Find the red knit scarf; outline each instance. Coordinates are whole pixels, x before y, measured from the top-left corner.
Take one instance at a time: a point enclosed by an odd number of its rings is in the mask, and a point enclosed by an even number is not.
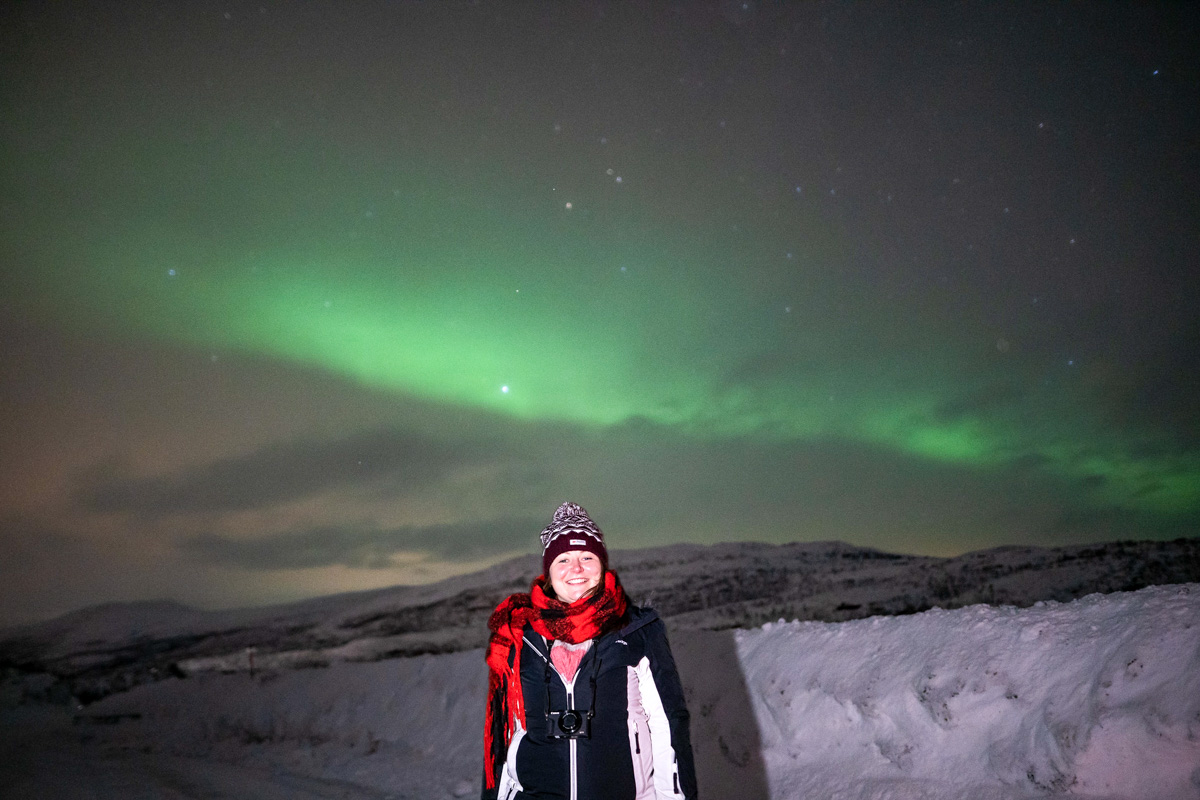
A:
[[[489,619],[490,638],[486,658],[489,669],[489,685],[484,737],[487,789],[494,788],[495,777],[491,763],[493,744],[493,709],[499,707],[505,710],[504,738],[506,747],[511,741],[517,722],[525,728],[525,716],[520,677],[520,661],[524,627],[529,624],[539,634],[549,639],[576,644],[592,639],[617,627],[624,619],[627,607],[625,595],[615,572],[606,571],[600,591],[569,604],[547,596],[545,575],[534,580],[530,594],[513,594],[498,606]]]

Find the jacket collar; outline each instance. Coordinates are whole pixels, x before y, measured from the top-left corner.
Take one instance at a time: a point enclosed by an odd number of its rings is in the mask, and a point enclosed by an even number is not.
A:
[[[636,607],[631,607],[631,621],[615,633],[622,637],[635,631],[659,618],[658,614],[653,609],[644,609]]]

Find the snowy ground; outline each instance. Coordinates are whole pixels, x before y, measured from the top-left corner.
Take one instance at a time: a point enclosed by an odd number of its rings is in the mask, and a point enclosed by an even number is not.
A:
[[[0,797],[24,800],[179,800],[195,798],[234,798],[246,800],[376,800],[384,795],[372,790],[314,776],[212,759],[190,758],[155,751],[113,746],[97,735],[73,725],[69,713],[61,709],[39,709],[5,713],[0,733]]]
[[[704,798],[824,798],[840,800],[1014,800],[1045,797],[1200,799],[1200,584],[1087,597],[1069,604],[1045,603],[1026,609],[984,606],[838,623],[778,623],[747,631],[678,633],[672,641],[689,696],[701,789]],[[358,799],[464,797],[478,793],[484,673],[480,651],[250,675],[206,675],[143,686],[88,707],[76,725],[62,712],[25,708],[6,712],[0,734],[0,795],[6,798],[235,798]]]

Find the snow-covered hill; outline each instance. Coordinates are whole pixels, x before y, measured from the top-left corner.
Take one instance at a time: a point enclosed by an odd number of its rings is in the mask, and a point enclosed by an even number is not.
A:
[[[691,631],[673,641],[691,711],[701,789],[705,798],[837,798],[841,800],[1010,800],[1052,797],[1165,800],[1200,798],[1200,583],[1086,597],[1070,603],[1040,603],[1026,609],[983,605],[837,623],[777,622],[753,630]],[[144,685],[91,705],[75,727],[56,725],[26,708],[8,712],[0,774],[3,797],[110,798],[148,797],[331,798],[442,798],[474,795],[478,790],[485,675],[481,650],[362,663],[334,662],[323,668],[247,674],[208,673]]]
[[[1024,606],[1043,600],[1069,600],[1086,594],[1200,580],[1200,538],[1168,542],[1126,542],[1057,548],[1005,547],[944,559],[893,554],[836,543],[683,545],[612,553],[613,563],[632,599],[657,609],[674,631],[749,628],[777,618],[834,621],[983,602]],[[46,673],[58,681],[57,691],[89,703],[110,693],[172,675],[211,671],[270,670],[458,651],[483,646],[487,614],[505,594],[525,589],[538,567],[536,557],[524,556],[479,572],[424,586],[405,586],[319,598],[277,607],[208,612],[168,603],[111,604],[83,610],[43,623],[0,632],[0,670],[9,669],[10,682],[27,683],[29,674]],[[45,676],[32,679],[33,694],[45,694]],[[24,690],[10,686],[9,697]]]

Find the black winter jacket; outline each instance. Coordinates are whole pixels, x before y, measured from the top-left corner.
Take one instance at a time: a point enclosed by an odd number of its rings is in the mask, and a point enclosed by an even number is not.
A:
[[[631,606],[628,624],[597,639],[585,655],[570,686],[550,663],[548,643],[530,627],[526,626],[520,662],[526,729],[517,731],[506,750],[502,728],[508,709],[492,709],[494,750],[484,767],[494,771],[496,789],[483,791],[482,800],[696,800],[697,792],[689,733],[689,717],[664,625],[654,611]],[[557,724],[547,713],[574,708],[586,717],[591,711],[590,736],[558,739],[550,735]],[[495,702],[503,703],[503,691]]]

